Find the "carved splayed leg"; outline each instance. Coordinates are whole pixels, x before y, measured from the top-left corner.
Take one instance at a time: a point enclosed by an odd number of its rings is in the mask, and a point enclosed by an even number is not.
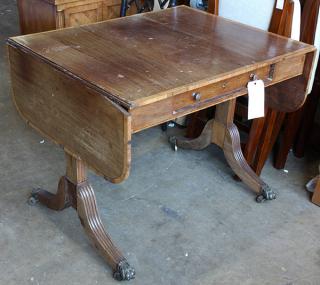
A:
[[[226,132],[223,146],[223,150],[227,161],[232,169],[241,180],[254,191],[259,194],[258,195],[255,201],[259,202],[276,199],[276,193],[258,176],[256,174],[251,168],[248,164],[243,155],[240,144],[240,138],[238,130],[236,126],[232,123],[226,127]]]
[[[113,271],[113,277],[117,280],[129,280],[135,278],[135,271],[130,265],[117,247],[113,243],[110,237],[107,233],[104,227],[98,212],[94,191],[90,184],[88,183],[86,175],[86,168],[82,161],[66,154],[67,169],[66,176],[61,177],[58,188],[57,193],[53,194],[40,188],[33,192],[31,205],[38,201],[53,210],[62,210],[67,207],[71,206],[76,209],[83,228],[95,247]]]
[[[185,149],[201,150],[205,148],[211,144],[212,140],[212,133],[213,119],[208,121],[199,137],[198,137],[194,139],[189,139],[182,137],[174,137],[174,136],[169,138],[169,141],[175,150],[179,147]]]
[[[258,194],[257,202],[261,202],[265,200],[272,200],[276,198],[275,192],[259,177],[256,174],[251,168],[245,159],[242,152],[240,142],[240,136],[237,128],[233,122],[236,100],[235,99],[222,103],[217,106],[213,126],[214,137],[212,138],[214,143],[222,148],[226,159],[228,163],[237,176],[252,190]]]
[[[94,245],[98,250],[103,257],[113,270],[113,275],[116,280],[132,280],[135,276],[135,270],[131,267],[122,254],[113,243],[110,237],[106,232],[97,209],[96,201],[93,189],[89,183],[83,182],[77,186],[77,211],[82,225],[86,233],[89,237]]]
[[[39,202],[49,208],[58,211],[62,210],[70,206],[71,206],[67,189],[68,187],[68,182],[66,177],[62,176],[59,181],[57,192],[56,194],[51,193],[43,189],[34,189],[32,192],[28,202],[30,205],[34,205],[35,203]]]

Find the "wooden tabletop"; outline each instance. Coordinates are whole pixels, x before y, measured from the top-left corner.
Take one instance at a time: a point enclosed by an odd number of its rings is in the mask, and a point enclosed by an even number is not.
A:
[[[97,89],[110,98],[128,109],[158,101],[167,97],[211,83],[239,72],[248,71],[267,64],[282,57],[314,50],[312,46],[288,39],[194,9],[184,6],[180,6],[158,12],[141,14],[79,27],[17,37],[9,39],[10,45],[18,45],[72,76],[79,78]]]

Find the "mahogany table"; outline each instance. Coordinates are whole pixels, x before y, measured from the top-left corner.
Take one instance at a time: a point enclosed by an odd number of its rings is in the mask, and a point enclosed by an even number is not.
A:
[[[230,166],[248,187],[258,194],[260,199],[274,200],[276,194],[253,172],[244,159],[241,151],[238,131],[233,122],[235,103],[237,97],[247,94],[247,84],[253,76],[262,79],[267,87],[285,81],[295,84],[302,90],[306,90],[315,51],[314,47],[183,6],[154,13],[147,13],[85,26],[10,38],[8,45],[14,101],[18,110],[27,123],[65,149],[67,163],[66,174],[60,180],[57,193],[52,194],[43,190],[33,194],[41,203],[54,210],[61,210],[70,206],[76,209],[85,231],[114,272],[114,277],[119,280],[129,280],[135,276],[134,270],[115,246],[105,230],[98,213],[94,192],[86,178],[86,167],[90,168],[113,183],[119,183],[128,177],[130,168],[132,134],[175,118],[217,105],[215,118],[208,123],[200,137],[192,141],[178,140],[177,144],[183,147],[201,149],[213,143],[221,147]],[[275,91],[266,100],[267,106],[276,106],[281,110],[296,108],[305,100],[305,92],[282,95]]]

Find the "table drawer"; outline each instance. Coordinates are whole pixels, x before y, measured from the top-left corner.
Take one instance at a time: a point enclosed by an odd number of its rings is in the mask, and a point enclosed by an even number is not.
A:
[[[266,86],[268,86],[302,74],[304,66],[305,55],[293,57],[253,70],[240,74],[226,76],[223,80],[198,88],[175,95],[159,101],[135,108],[130,111],[132,115],[132,127],[134,132],[174,119],[193,112],[213,106],[224,101],[247,94],[247,84],[253,74],[259,78],[264,80]]]

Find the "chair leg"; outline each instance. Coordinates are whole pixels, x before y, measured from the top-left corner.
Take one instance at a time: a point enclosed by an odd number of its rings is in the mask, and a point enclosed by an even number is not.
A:
[[[320,179],[319,179],[316,186],[314,193],[312,197],[312,202],[317,205],[320,206]]]
[[[267,112],[260,142],[258,145],[256,155],[252,167],[256,174],[260,175],[267,159],[274,145],[276,140],[279,133],[285,117],[285,113],[280,112],[272,110],[273,109],[268,109]]]
[[[243,154],[246,160],[250,166],[252,166],[254,161],[254,158],[256,153],[257,147],[260,141],[264,124],[265,122],[265,118],[259,118],[254,120],[253,119],[249,133],[248,139],[245,145],[243,152]]]
[[[300,158],[304,156],[306,146],[310,137],[313,124],[320,96],[319,97],[320,88],[316,83],[313,88],[315,89],[312,92],[307,98],[305,105],[303,107],[303,113],[302,118],[301,125],[294,144],[294,152],[295,156]]]
[[[302,113],[303,113],[301,108],[297,111],[292,113],[287,114],[286,120],[284,126],[283,134],[282,139],[279,146],[276,151],[275,156],[274,163],[274,167],[278,169],[283,169],[285,166],[286,160],[291,147],[293,146],[295,138],[297,134],[299,127],[301,123]]]

